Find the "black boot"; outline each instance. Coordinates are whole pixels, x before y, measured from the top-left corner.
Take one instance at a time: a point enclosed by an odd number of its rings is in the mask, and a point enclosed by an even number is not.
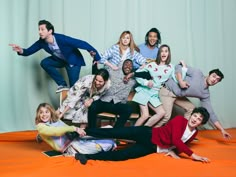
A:
[[[78,153],[75,154],[75,159],[80,161],[81,164],[85,165],[86,164],[88,159],[87,158],[85,154],[82,154],[78,152]]]

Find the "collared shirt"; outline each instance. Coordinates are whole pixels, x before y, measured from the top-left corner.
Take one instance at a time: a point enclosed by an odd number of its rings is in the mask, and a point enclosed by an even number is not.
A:
[[[48,44],[48,46],[53,53],[53,55],[54,55],[59,58],[65,60],[65,58],[62,53],[58,45],[54,36],[53,35],[53,39],[54,39],[52,44]]]
[[[209,89],[206,85],[205,81],[205,77],[202,72],[198,69],[193,68],[188,66],[188,68],[185,79],[184,80],[188,82],[190,84],[189,88],[185,89],[181,89],[179,85],[171,78],[165,83],[166,88],[171,91],[178,97],[190,97],[199,98],[200,100],[201,106],[207,109],[210,115],[210,119],[213,123],[217,121],[218,121],[218,119],[212,107],[210,99],[210,93]],[[176,65],[175,69],[175,73],[180,72],[181,74],[181,68],[183,68],[179,65]]]
[[[135,84],[136,82],[131,78],[127,84],[126,85],[123,81],[124,76],[125,76],[122,69],[123,62],[119,64],[119,70],[112,70],[111,68],[107,68],[108,72],[109,71],[111,83],[111,86],[105,94],[100,99],[105,102],[109,102],[113,100],[113,101],[115,104],[120,102],[122,103],[126,103],[127,101],[128,96],[132,88]]]
[[[123,63],[121,54],[120,53],[119,45],[117,44],[115,44],[108,49],[102,54],[101,55],[101,60],[99,61],[102,65],[103,64],[107,61],[114,65],[118,66],[122,63]],[[128,51],[127,52],[125,60],[126,59],[130,59],[134,62],[132,63],[138,63],[140,66],[146,62],[146,58],[144,58],[141,54],[136,51],[133,52],[133,55],[130,50]],[[137,69],[136,67],[135,69]]]

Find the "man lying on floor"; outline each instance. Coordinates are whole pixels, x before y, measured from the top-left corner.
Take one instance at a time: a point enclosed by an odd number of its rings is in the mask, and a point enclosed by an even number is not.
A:
[[[118,161],[137,158],[153,153],[165,153],[175,158],[181,158],[176,154],[182,153],[182,152],[190,156],[193,160],[205,162],[209,162],[209,159],[195,154],[186,144],[192,141],[196,136],[198,131],[197,127],[206,123],[209,118],[209,114],[207,110],[202,107],[193,109],[189,121],[182,116],[177,116],[168,122],[165,126],[161,127],[152,127],[142,126],[132,127],[110,128],[105,129],[99,128],[84,129],[84,132],[81,128],[78,132],[80,136],[84,136],[84,134],[96,137],[122,139],[132,140],[136,141],[136,143],[124,149],[105,152],[100,152],[96,154],[86,154],[76,153],[75,158],[81,162],[81,164],[86,164],[88,159],[99,160],[103,160]]]

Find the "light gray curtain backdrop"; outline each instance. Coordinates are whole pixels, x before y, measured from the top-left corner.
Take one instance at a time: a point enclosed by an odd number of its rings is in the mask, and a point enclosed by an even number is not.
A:
[[[207,75],[209,70],[216,68],[220,68],[225,75],[225,79],[217,85],[210,88],[211,92],[211,100],[214,108],[222,124],[225,128],[236,127],[235,110],[235,94],[236,86],[235,82],[236,50],[235,46],[236,36],[236,0],[230,0],[122,0],[0,0],[0,20],[1,24],[0,33],[0,102],[0,132],[4,132],[26,130],[31,130],[35,129],[34,122],[36,109],[39,103],[46,102],[52,104],[56,109],[59,105],[59,95],[55,93],[56,85],[40,66],[40,61],[48,55],[42,50],[28,57],[19,56],[7,45],[10,43],[16,43],[23,47],[28,47],[38,39],[38,21],[42,19],[49,20],[54,25],[56,33],[61,33],[87,41],[92,45],[100,52],[102,52],[113,44],[117,42],[122,31],[126,30],[130,30],[133,34],[136,44],[143,43],[145,34],[150,28],[155,27],[161,30],[162,44],[167,44],[171,47],[172,57],[172,63],[177,64],[181,58],[189,65],[199,68]],[[87,65],[81,70],[81,76],[91,73],[91,67],[92,59],[86,51],[82,51]],[[198,100],[192,99],[197,106],[199,104]]]

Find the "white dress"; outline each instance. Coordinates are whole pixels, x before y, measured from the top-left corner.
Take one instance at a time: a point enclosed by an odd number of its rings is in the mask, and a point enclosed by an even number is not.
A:
[[[62,106],[59,108],[60,112],[63,112],[67,105],[68,106],[72,109],[69,109],[64,115],[64,119],[72,120],[73,123],[86,123],[88,122],[87,117],[88,109],[84,104],[85,100],[86,100],[93,97],[94,101],[99,99],[106,91],[110,86],[110,81],[108,80],[101,90],[92,89],[92,85],[95,75],[87,75],[78,80],[70,89],[67,94],[67,98],[63,101]]]

